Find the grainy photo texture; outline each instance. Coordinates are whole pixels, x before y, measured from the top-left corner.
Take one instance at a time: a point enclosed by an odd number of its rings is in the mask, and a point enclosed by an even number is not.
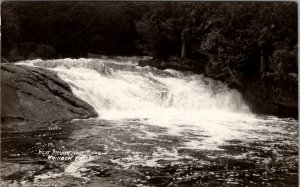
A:
[[[7,2],[1,2],[1,187],[71,187],[75,186],[90,187],[247,187],[291,187],[298,186],[298,6],[296,2],[85,2]]]

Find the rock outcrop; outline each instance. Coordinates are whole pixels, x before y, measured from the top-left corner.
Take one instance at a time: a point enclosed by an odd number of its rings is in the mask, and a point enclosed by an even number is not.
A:
[[[71,90],[69,85],[58,77],[54,72],[40,68],[23,66],[11,64],[1,64],[1,119],[2,125],[1,127],[6,129],[20,124],[53,122],[67,120],[88,118],[97,116],[96,111],[87,103],[81,100],[72,94]]]
[[[244,99],[248,105],[251,110],[256,113],[269,114],[276,115],[282,117],[292,117],[298,119],[298,80],[294,80],[290,78],[287,78],[283,80],[274,80],[274,77],[266,77],[263,79],[259,79],[248,80],[245,89],[241,90]]]
[[[152,59],[141,60],[139,63],[140,66],[148,66],[155,67],[161,69],[165,69],[170,68],[178,70],[187,71],[203,74],[208,77],[227,83],[230,88],[234,88],[240,91],[243,97],[250,109],[253,113],[262,114],[267,114],[276,115],[282,117],[289,117],[298,118],[298,81],[296,73],[290,73],[288,77],[284,80],[277,80],[273,77],[265,77],[263,80],[259,77],[245,80],[241,83],[237,80],[229,68],[228,74],[223,74],[221,70],[218,73],[218,68],[214,67],[214,71],[210,70],[210,67],[205,63],[205,59],[201,61],[178,59],[174,58],[174,59],[169,58],[169,59],[164,61],[154,58]]]

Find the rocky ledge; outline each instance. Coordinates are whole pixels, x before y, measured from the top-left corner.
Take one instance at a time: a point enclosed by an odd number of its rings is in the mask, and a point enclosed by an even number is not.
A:
[[[208,77],[224,82],[231,88],[236,89],[240,91],[244,99],[252,112],[258,114],[267,114],[274,115],[282,117],[292,117],[298,120],[298,74],[291,76],[287,77],[283,80],[277,80],[272,76],[268,76],[262,79],[260,76],[255,78],[252,77],[248,79],[243,80],[242,84],[231,77],[215,76],[213,71],[206,65],[205,59],[199,60],[200,61],[184,59],[184,60],[176,58],[165,60],[161,60],[154,58],[150,59],[142,60],[139,63],[140,66],[148,66],[155,67],[161,69],[165,69],[170,68],[183,71],[191,71],[195,73],[203,74]],[[231,78],[229,82],[229,78]]]
[[[9,64],[1,64],[1,124],[2,122],[1,129],[3,131],[20,129],[23,131],[29,131],[38,128],[40,124],[56,123],[58,121],[64,121],[74,119],[83,119],[97,116],[96,111],[87,103],[74,96],[69,85],[58,77],[54,72],[40,68]]]

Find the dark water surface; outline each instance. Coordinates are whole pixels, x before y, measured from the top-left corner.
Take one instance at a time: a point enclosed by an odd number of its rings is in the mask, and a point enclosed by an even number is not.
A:
[[[184,124],[171,126],[154,125],[145,119],[117,120],[102,120],[98,119],[80,120],[58,124],[51,124],[46,128],[31,132],[23,133],[3,131],[1,139],[1,186],[115,186],[233,186],[298,186],[298,122],[291,119],[282,119],[266,117],[257,117],[260,121],[251,124],[251,129],[249,125],[234,127],[234,124],[219,124],[215,127],[219,132],[210,131],[202,125],[196,127],[189,124]]]

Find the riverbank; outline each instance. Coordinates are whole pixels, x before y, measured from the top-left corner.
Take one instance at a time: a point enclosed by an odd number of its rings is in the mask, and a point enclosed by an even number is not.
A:
[[[243,77],[240,81],[234,75],[230,75],[230,68],[228,74],[222,74],[218,72],[217,73],[211,70],[208,66],[205,59],[201,60],[193,60],[174,58],[163,60],[153,58],[139,61],[139,66],[148,66],[155,67],[159,69],[167,69],[169,68],[177,70],[186,71],[190,71],[199,74],[203,74],[208,77],[224,82],[231,88],[236,89],[242,93],[243,98],[248,105],[250,109],[253,113],[274,115],[282,117],[292,117],[298,120],[298,80],[297,75],[292,74],[282,80],[278,80],[271,74],[263,78],[256,76]]]

